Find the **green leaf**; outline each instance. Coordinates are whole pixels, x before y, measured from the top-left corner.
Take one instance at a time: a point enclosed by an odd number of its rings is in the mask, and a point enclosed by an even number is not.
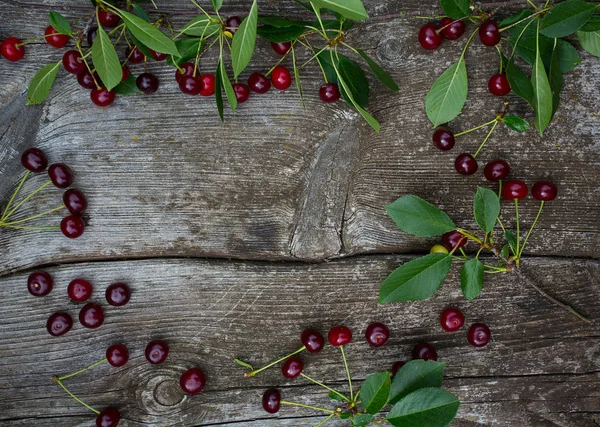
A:
[[[446,15],[453,19],[459,19],[471,15],[470,2],[469,0],[441,0],[441,5]]]
[[[356,62],[343,55],[338,55],[337,59],[338,61],[337,68],[341,76],[352,95],[353,100],[360,106],[364,108],[368,105],[370,95],[369,84],[364,71]],[[349,97],[345,87],[341,92],[344,98],[348,103]]]
[[[147,22],[149,22],[150,18],[146,11],[139,5],[137,4],[133,4],[133,6],[132,10],[135,15]]]
[[[222,6],[223,2],[223,0],[211,0],[213,7],[214,11],[217,12],[219,11]]]
[[[517,116],[511,115],[507,115],[502,118],[502,122],[508,127],[513,130],[519,132],[523,132],[527,131],[530,127],[529,122],[522,118]]]
[[[181,28],[180,32],[187,35],[201,37],[212,34],[215,32],[220,30],[220,25],[215,21],[216,17],[213,19],[209,19],[206,15],[202,14],[197,16],[193,18],[189,21]]]
[[[412,235],[420,237],[429,237],[438,236],[457,228],[448,215],[442,210],[430,203],[414,195],[406,195],[386,206],[386,210],[392,219],[401,230]]]
[[[371,414],[366,414],[362,413],[364,414],[359,414],[354,416],[352,419],[352,425],[355,427],[365,427],[371,423],[375,417]]]
[[[235,92],[227,74],[223,61],[219,61],[220,73],[222,84],[226,94],[227,99],[230,105],[231,110],[234,111],[237,107],[237,98]]]
[[[583,26],[592,16],[597,6],[595,3],[588,3],[582,0],[567,0],[556,5],[545,15],[541,22],[541,33],[546,36],[556,38],[564,37],[575,32]]]
[[[534,12],[530,9],[523,9],[517,13],[502,20],[499,25],[500,28],[504,28],[517,23],[518,22],[526,18],[532,14]]]
[[[136,80],[132,73],[127,78],[127,79],[119,83],[114,89],[115,93],[125,96],[135,94],[142,93],[139,89],[136,84]]]
[[[595,56],[600,57],[600,30],[592,32],[586,32],[578,31],[577,34],[579,42],[582,48],[591,54]]]
[[[324,8],[330,9],[340,14],[344,17],[350,19],[359,21],[369,17],[365,9],[361,0],[312,0],[311,2],[317,9]]]
[[[58,33],[71,36],[72,32],[71,27],[68,21],[59,13],[55,11],[50,11],[49,21],[51,25]]]
[[[580,31],[587,32],[594,32],[600,30],[600,16],[592,16],[580,29]]]
[[[581,61],[580,55],[573,45],[565,40],[549,38],[541,35],[539,38],[540,53],[546,70],[549,70],[552,56],[554,51],[557,51],[560,68],[562,73],[567,73],[576,67]],[[537,37],[533,36],[522,37],[516,49],[516,53],[529,64],[533,66],[535,64],[537,48]],[[514,45],[514,41],[511,39],[511,45]]]
[[[533,102],[533,106],[535,114],[534,125],[541,136],[551,120],[552,116],[552,94],[548,78],[539,50],[539,44],[535,63],[533,67],[531,80],[534,94]]]
[[[338,401],[346,401],[343,397],[336,393],[332,391],[331,390],[328,394],[328,397],[333,400]]]
[[[500,203],[497,194],[491,190],[482,187],[478,187],[474,200],[474,217],[478,225],[485,233],[489,233],[493,231],[498,217],[500,213]]]
[[[254,0],[248,16],[244,19],[235,34],[233,38],[231,51],[232,65],[234,73],[234,78],[237,78],[248,65],[254,52],[257,33],[257,23],[258,11],[257,0]]]
[[[514,58],[511,58],[506,67],[506,75],[512,90],[516,95],[522,98],[532,106],[534,101],[533,88],[531,81],[521,69],[514,64]]]
[[[48,64],[39,70],[35,75],[29,85],[26,105],[32,105],[41,104],[47,97],[51,89],[62,61],[57,62],[59,63],[54,63]]]
[[[468,85],[467,73],[464,59],[462,57],[458,62],[453,64],[440,75],[434,83],[426,97],[426,109],[427,115],[434,127],[452,120],[460,113],[467,99]]]
[[[377,414],[386,404],[390,391],[391,383],[390,372],[380,372],[367,377],[360,389],[361,401],[365,410],[370,414]]]
[[[386,87],[393,91],[399,91],[399,87],[390,75],[380,66],[373,60],[363,51],[357,48],[356,51],[366,62],[376,78]]]
[[[428,360],[413,360],[408,362],[398,371],[393,380],[388,400],[389,404],[393,405],[409,394],[421,388],[441,387],[444,373],[445,363]]]
[[[96,38],[94,40],[92,48],[92,58],[96,72],[97,72],[105,87],[110,90],[117,86],[122,80],[123,73],[119,58],[111,41],[108,35],[102,26],[98,26]]]
[[[136,38],[147,47],[157,52],[169,54],[176,56],[180,56],[175,43],[168,37],[154,26],[137,16],[121,10],[116,12],[123,20],[127,28],[135,38]]]
[[[460,403],[455,395],[439,388],[422,388],[412,393],[405,397],[393,407],[387,417],[387,421],[396,427],[445,427],[454,419],[458,410]]]
[[[251,371],[255,370],[254,369],[252,365],[246,362],[236,358],[235,357],[234,362],[237,364],[250,370]]]
[[[302,21],[298,21],[286,19],[275,16],[258,16],[258,22],[260,23],[267,24],[278,28],[298,26],[304,27],[308,24]]]
[[[510,245],[506,244],[501,248],[500,254],[503,258],[508,259],[510,255]],[[503,264],[505,263],[503,261],[499,261]]]
[[[473,258],[466,262],[463,266],[460,273],[461,285],[462,291],[466,299],[471,300],[478,296],[483,288],[484,272],[484,264],[476,258]]]
[[[438,291],[445,279],[451,267],[451,258],[448,254],[436,253],[424,256],[403,264],[392,272],[383,282],[380,288],[379,304],[395,302],[400,302],[422,300],[428,299]]]
[[[347,419],[351,417],[352,415],[352,413],[350,412],[342,412],[339,416],[340,419]]]
[[[294,41],[304,33],[306,28],[303,26],[296,26],[296,25],[284,27],[278,27],[271,25],[264,25],[257,28],[257,34],[262,37],[268,40],[276,43],[280,43],[290,41]]]
[[[166,60],[166,64],[173,66],[176,64],[179,66],[191,59],[196,57],[196,55],[204,50],[205,39],[197,38],[185,38],[176,41],[176,45],[181,55],[180,57],[168,56]]]
[[[559,46],[558,42],[562,40],[555,39],[555,48],[553,51],[548,77],[549,82],[552,93],[552,117],[556,112],[560,103],[560,94],[562,90],[563,86],[563,77],[562,73],[560,69],[559,56]]]
[[[506,238],[509,245],[514,254],[516,254],[517,244],[517,237],[511,232],[506,230],[505,234],[505,238]]]
[[[219,116],[222,122],[224,121],[224,108],[222,94],[223,86],[223,82],[222,84],[223,79],[221,75],[221,62],[219,62],[216,69],[215,78],[215,97]]]

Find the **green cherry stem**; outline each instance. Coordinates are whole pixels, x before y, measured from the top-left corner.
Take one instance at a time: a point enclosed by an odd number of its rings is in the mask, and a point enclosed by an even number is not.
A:
[[[315,410],[324,412],[335,415],[335,411],[324,408],[314,406],[310,405],[302,404],[299,403],[286,401],[282,400],[281,402],[280,400],[280,404],[284,405],[301,407]]]
[[[305,350],[306,348],[307,347],[303,346],[302,347],[295,351],[269,364],[259,369],[254,370],[250,372],[247,372],[243,375],[246,377],[252,377],[265,370],[283,361],[284,361],[290,357],[299,353]]]
[[[0,226],[10,226],[19,224],[44,216],[65,208],[64,204],[60,206],[44,212],[29,217],[21,220],[4,223],[5,222],[0,222]]]
[[[16,197],[20,191],[24,183],[27,179],[30,173],[31,173],[28,169],[27,171],[14,192],[5,208],[5,209],[0,219],[0,223],[4,221],[4,220],[8,218],[7,213],[10,207],[14,201]]]
[[[339,347],[341,352],[346,372],[348,380],[348,382],[350,390],[350,398],[353,402],[354,398],[354,395],[351,377],[345,353],[344,347],[343,345]]]
[[[326,31],[322,21],[320,12],[315,6],[313,3],[310,3],[312,7],[320,25],[322,32],[323,37],[328,40],[327,31]]]
[[[5,216],[5,220],[9,218],[15,211],[36,194],[46,187],[52,183],[49,179],[48,181],[43,184],[35,190],[32,192],[26,197],[18,204]]]
[[[303,373],[299,374],[304,378],[326,389],[331,392],[335,393],[336,394],[348,402],[352,402],[351,401],[347,396],[336,390],[328,386],[323,383],[308,376]]]
[[[59,382],[64,380],[65,379],[73,377],[82,373],[99,365],[107,361],[107,359],[105,358],[87,367],[67,375],[56,378]]]
[[[324,425],[326,423],[332,418],[337,415],[336,413],[332,413],[323,420],[314,426],[316,427],[320,427]]]
[[[454,136],[456,137],[464,135],[472,132],[482,128],[490,125],[496,122],[497,122],[497,118],[494,118],[494,119],[490,121],[470,129],[457,133]]]
[[[541,201],[541,203],[537,214],[534,221],[531,226],[524,240],[520,250],[517,255],[517,259],[521,257],[524,250],[526,244],[531,234],[539,219],[543,209],[545,201]]]
[[[495,129],[500,121],[500,117],[498,115],[494,121],[494,123],[492,127],[477,150],[472,157],[476,158],[477,156],[481,151],[489,139]]]
[[[519,214],[518,203],[518,199],[514,199],[515,209],[516,224],[517,244],[516,252],[515,261],[516,266],[519,267],[520,262],[519,258],[520,250],[520,242],[521,238],[520,233],[520,225]]]
[[[97,414],[100,414],[100,411],[97,410],[84,402],[67,389],[57,377],[53,377],[52,379],[71,397],[76,401],[91,411]]]

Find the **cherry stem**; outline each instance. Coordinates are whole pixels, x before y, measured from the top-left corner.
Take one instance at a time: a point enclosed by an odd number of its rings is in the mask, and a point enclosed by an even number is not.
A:
[[[521,257],[524,250],[526,244],[531,234],[539,219],[543,209],[544,205],[545,202],[542,200],[537,214],[534,221],[531,226],[524,240],[519,253],[517,254],[517,258]]]
[[[497,116],[492,127],[477,150],[473,156],[475,159],[477,156],[481,151],[487,142],[500,121],[500,118],[501,117]]]
[[[87,367],[72,373],[64,376],[58,377],[58,381],[61,381],[65,379],[73,377],[97,366],[107,361],[107,357]]]
[[[343,345],[339,347],[341,352],[346,372],[348,380],[350,391],[350,399],[354,401],[354,394],[352,384],[351,377],[346,357],[344,347]]]
[[[322,30],[322,34],[325,39],[329,40],[328,36],[322,21],[320,11],[318,10],[317,9],[313,3],[312,2],[310,3],[318,20],[319,23]]]
[[[284,55],[283,55],[281,59],[265,74],[265,77],[268,77],[277,66],[279,66],[291,51],[291,49]]]
[[[0,223],[7,219],[8,219],[7,213],[11,205],[16,197],[20,191],[24,183],[27,179],[30,173],[29,169],[27,171],[17,187],[6,206],[1,218],[0,219]]]
[[[280,400],[280,404],[284,405],[301,407],[321,411],[335,415],[335,411],[319,407],[315,407],[315,406],[298,403],[286,401],[282,400],[281,402]]]
[[[503,72],[503,59],[502,52],[499,47],[499,45],[497,45],[495,46],[499,55],[499,64],[500,62],[499,69],[499,74],[502,74]]]
[[[9,212],[5,217],[5,219],[8,219],[15,211],[36,194],[47,186],[51,184],[51,180],[49,180],[43,184],[35,190],[32,192],[26,197],[10,211]]]
[[[0,222],[0,226],[10,226],[26,222],[52,213],[62,209],[65,208],[65,204],[60,206],[52,209],[29,217],[27,218],[16,221],[4,223],[5,222]]]
[[[497,117],[490,121],[470,129],[461,132],[454,135],[456,137],[464,135],[472,132],[479,129],[490,125],[496,122],[497,122]]]
[[[91,411],[97,414],[97,416],[101,412],[97,410],[84,402],[67,389],[62,383],[59,378],[55,377],[51,378],[70,396],[76,401]]]
[[[348,402],[352,401],[346,396],[340,392],[328,386],[323,383],[312,378],[302,373],[300,375],[304,378],[328,390],[336,394]]]
[[[471,17],[471,15],[467,15],[455,20],[454,20],[448,24],[442,27],[437,29],[435,33],[440,34],[443,30],[452,25],[456,22],[461,21],[467,19]]]
[[[337,415],[336,413],[332,413],[323,420],[316,425],[314,426],[316,427],[320,427],[324,425],[326,423],[332,418]]]
[[[305,350],[306,348],[307,347],[303,346],[302,347],[295,351],[259,369],[251,371],[252,372],[247,372],[243,375],[246,377],[252,377],[261,372],[281,362],[286,360],[290,357],[299,353]]]

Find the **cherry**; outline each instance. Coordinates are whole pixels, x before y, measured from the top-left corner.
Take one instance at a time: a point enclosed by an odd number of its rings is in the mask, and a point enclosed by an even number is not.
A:
[[[159,86],[159,82],[157,77],[150,73],[143,73],[138,76],[136,80],[136,84],[139,90],[144,94],[149,95],[153,93],[157,90]]]
[[[130,288],[124,283],[113,283],[106,289],[105,296],[109,304],[113,306],[122,306],[128,303],[130,299],[131,293]]]
[[[455,143],[455,138],[452,132],[445,128],[438,128],[434,133],[432,139],[434,145],[441,150],[446,151],[450,150],[454,147]]]
[[[67,188],[72,184],[74,179],[73,174],[71,170],[67,165],[60,163],[56,163],[51,165],[48,169],[48,174],[50,179],[54,185],[58,188]]]
[[[392,366],[391,370],[392,376],[395,376],[396,374],[406,363],[405,361],[396,361]]]
[[[319,353],[324,347],[325,341],[323,336],[319,332],[314,329],[307,329],[302,332],[300,339],[302,343],[310,353]]]
[[[109,364],[114,367],[119,367],[124,366],[128,362],[129,358],[129,354],[128,350],[126,346],[122,344],[115,344],[108,347],[106,351],[106,358]]]
[[[242,22],[241,18],[237,16],[231,16],[233,17],[229,17],[226,21],[226,26],[227,30],[231,32],[232,35],[235,34]]]
[[[464,22],[459,20],[454,20],[448,17],[446,17],[441,20],[439,25],[442,36],[448,40],[455,40],[459,38],[464,34],[466,26]]]
[[[37,148],[32,148],[27,150],[22,154],[21,159],[21,164],[28,170],[32,172],[37,173],[43,172],[46,168],[48,164],[47,159],[43,151]]]
[[[499,159],[488,162],[484,168],[484,175],[487,180],[492,182],[496,182],[505,178],[509,175],[510,171],[510,166],[506,161]]]
[[[443,39],[441,35],[437,33],[436,28],[434,24],[429,23],[425,25],[419,30],[418,37],[419,42],[424,49],[431,50],[437,49],[442,43]]]
[[[181,91],[185,94],[192,95],[199,95],[202,89],[202,82],[199,77],[183,76],[179,81],[179,87]]]
[[[50,25],[45,29],[44,35],[45,33],[45,39],[48,44],[54,47],[59,48],[63,48],[68,43],[69,39],[68,35],[61,34],[57,31]]]
[[[154,340],[149,343],[146,347],[145,352],[145,356],[148,361],[152,364],[160,364],[164,362],[168,356],[169,348],[167,343],[161,340]]]
[[[206,383],[206,378],[204,373],[200,369],[196,368],[192,368],[183,373],[180,377],[180,385],[183,391],[187,394],[196,394],[202,391]]]
[[[462,153],[456,158],[455,163],[455,167],[456,171],[463,175],[471,175],[475,173],[478,169],[478,165],[476,160],[471,154],[467,153]]]
[[[432,360],[437,360],[437,353],[435,349],[431,344],[425,343],[419,343],[414,347],[412,351],[412,355],[413,359]]]
[[[555,199],[557,195],[557,187],[553,183],[544,181],[539,181],[534,184],[532,188],[532,194],[533,198],[542,201],[551,201]]]
[[[188,76],[193,76],[194,72],[196,68],[195,65],[189,62],[186,62],[180,66],[181,70],[177,69],[175,75],[176,80],[179,84],[183,77]]]
[[[271,42],[271,45],[274,51],[278,54],[282,56],[287,54],[291,48],[292,47],[292,43],[288,41],[289,42],[281,42],[279,43],[275,42]]]
[[[167,54],[155,51],[151,49],[150,50],[150,51],[153,57],[156,61],[164,61],[168,56]]]
[[[79,320],[82,325],[87,328],[94,329],[99,327],[103,324],[104,320],[104,314],[103,310],[101,306],[95,303],[88,303],[80,310],[79,315]]]
[[[46,325],[47,331],[53,336],[60,336],[65,334],[71,329],[73,325],[73,321],[71,317],[68,313],[60,312],[51,315],[48,319]]]
[[[72,74],[77,75],[83,72],[86,68],[81,55],[77,50],[69,50],[64,53],[62,60],[63,66],[67,72]]]
[[[339,325],[330,329],[328,333],[328,339],[331,345],[338,347],[350,343],[352,339],[352,331],[347,327],[343,325]]]
[[[90,298],[93,292],[93,288],[90,282],[80,278],[76,278],[70,282],[67,288],[67,293],[70,299],[77,302],[81,302],[85,301]]]
[[[111,407],[107,407],[98,414],[96,418],[96,427],[116,427],[120,420],[120,415],[119,411],[115,408]]]
[[[444,253],[445,254],[449,253],[448,249],[444,246],[439,244],[437,244],[430,248],[430,254],[440,253]]]
[[[263,395],[262,404],[264,410],[269,413],[273,414],[278,412],[280,408],[281,396],[280,391],[274,388],[272,388],[265,391]]]
[[[464,315],[458,308],[450,307],[442,311],[440,318],[440,323],[443,329],[448,332],[452,332],[456,331],[461,328],[464,324]]]
[[[85,225],[80,216],[71,215],[66,217],[61,221],[60,228],[62,233],[67,237],[73,239],[80,237],[84,233]]]
[[[446,249],[450,251],[454,249],[458,249],[464,246],[467,242],[467,238],[457,231],[453,230],[442,235],[442,243]]]
[[[488,20],[479,26],[479,36],[482,43],[487,46],[494,46],[498,44],[501,40],[501,36],[498,24],[493,20]]]
[[[84,88],[89,89],[93,89],[97,88],[96,82],[99,81],[94,79],[99,79],[98,75],[95,72],[93,76],[89,71],[90,70],[85,69],[85,70],[78,74],[77,76],[77,80],[80,85]]]
[[[236,83],[232,85],[235,92],[236,98],[238,103],[243,103],[247,101],[249,97],[250,93],[250,88],[245,84]]]
[[[104,88],[96,89],[98,88],[92,90],[90,96],[91,99],[94,104],[100,107],[106,107],[114,102],[117,93],[113,90],[109,90],[103,87]]]
[[[331,103],[335,102],[340,99],[341,96],[338,85],[334,83],[328,83],[322,85],[319,91],[319,95],[321,100],[325,103]]]
[[[86,210],[87,206],[87,199],[85,195],[80,190],[74,189],[68,189],[63,195],[63,202],[69,211],[74,215],[81,215]]]
[[[6,59],[12,62],[16,62],[23,58],[25,52],[24,45],[22,45],[22,41],[19,39],[14,37],[10,37],[0,42],[0,54]]]
[[[144,61],[145,59],[145,55],[136,47],[131,48],[131,47],[127,50],[126,54],[128,61],[134,64],[140,63]]]
[[[494,95],[499,96],[503,96],[508,94],[511,90],[509,82],[505,74],[494,74],[488,81],[488,90]]]
[[[527,196],[528,192],[528,188],[525,182],[521,180],[510,180],[505,182],[502,188],[502,197],[508,200],[523,199]]]
[[[86,36],[89,48],[90,47],[92,47],[94,41],[97,35],[97,28],[96,26],[92,26],[88,31]]]
[[[271,74],[271,80],[274,87],[279,90],[284,90],[288,89],[291,85],[292,81],[290,73],[285,67],[281,66],[277,66],[273,70]]]
[[[53,280],[50,274],[44,271],[38,271],[30,274],[28,278],[27,285],[29,293],[34,296],[44,296],[49,294],[53,288]]]
[[[266,77],[262,74],[257,72],[253,72],[250,76],[248,80],[248,85],[251,90],[257,93],[262,94],[268,92],[271,86],[271,81]]]
[[[120,23],[120,16],[111,12],[100,9],[98,11],[98,20],[101,25],[108,28],[113,28],[115,27]]]
[[[491,334],[489,329],[485,324],[481,323],[475,323],[469,328],[467,336],[468,342],[472,345],[476,347],[482,347],[488,344],[491,337]]]
[[[379,347],[384,345],[388,341],[389,337],[389,330],[387,326],[381,323],[371,323],[367,328],[365,334],[366,339],[369,344],[374,347]]]
[[[126,80],[128,78],[131,73],[129,68],[127,65],[123,65],[122,70],[122,77],[121,82]]]
[[[214,75],[210,74],[203,74],[200,78],[202,82],[202,89],[200,93],[203,96],[210,96],[214,94],[215,92],[215,88],[216,78]]]
[[[295,356],[290,356],[284,363],[281,368],[283,376],[286,378],[291,379],[298,377],[302,372],[304,366],[303,362],[299,357]]]

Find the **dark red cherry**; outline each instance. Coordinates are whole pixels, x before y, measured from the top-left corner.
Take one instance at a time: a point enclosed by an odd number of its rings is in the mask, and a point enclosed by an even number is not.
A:
[[[120,415],[119,411],[115,408],[107,407],[98,414],[96,418],[96,427],[116,427],[120,420]]]
[[[479,26],[479,36],[482,43],[487,46],[495,46],[500,42],[501,38],[501,34],[499,30],[498,24],[493,20],[488,20]]]
[[[488,162],[484,168],[484,175],[487,180],[492,182],[496,182],[504,179],[508,176],[510,172],[510,166],[506,161],[499,159]]]
[[[180,377],[180,385],[185,394],[196,394],[202,391],[206,383],[206,378],[204,372],[197,368],[192,368],[183,373]]]
[[[154,340],[149,343],[146,347],[145,352],[145,356],[148,361],[152,364],[160,364],[164,362],[168,356],[169,348],[167,343],[161,340]]]
[[[343,325],[339,325],[330,329],[328,333],[328,339],[331,345],[337,347],[350,343],[352,339],[352,331],[347,327]]]
[[[233,34],[235,34],[242,22],[241,18],[237,16],[231,16],[233,17],[229,17],[226,21],[226,24],[227,30],[231,32]]]
[[[150,50],[150,51],[153,57],[156,61],[164,61],[168,56],[167,54],[155,51],[151,49]]]
[[[491,338],[491,334],[489,328],[485,324],[481,323],[475,323],[469,328],[467,336],[468,342],[472,345],[476,347],[482,347],[488,344],[488,343]]]
[[[271,80],[274,87],[279,90],[284,90],[288,89],[291,85],[292,81],[290,73],[285,67],[281,66],[277,66],[273,70],[271,74]]]
[[[396,361],[392,366],[391,370],[392,376],[395,376],[396,374],[406,363],[405,361]]]
[[[97,28],[98,27],[94,26],[89,29],[86,36],[89,48],[90,47],[92,47],[94,41],[97,35]]]
[[[509,180],[504,183],[502,187],[502,197],[508,200],[523,199],[527,196],[528,192],[528,188],[525,182],[521,180]]]
[[[443,39],[442,35],[437,33],[436,28],[434,24],[429,23],[421,27],[418,34],[418,38],[419,42],[424,49],[431,50],[437,49],[442,43]]]
[[[77,75],[77,80],[80,85],[84,88],[89,89],[93,89],[97,88],[97,87],[96,83],[99,82],[99,78],[97,74],[93,75],[86,69]]]
[[[262,74],[257,72],[253,72],[250,76],[248,80],[248,85],[251,90],[257,93],[262,94],[268,92],[271,86],[271,81],[266,77]]]
[[[73,182],[74,178],[71,169],[67,165],[60,163],[56,163],[51,165],[48,169],[48,174],[50,179],[55,186],[62,189],[69,187]]]
[[[32,172],[37,173],[43,172],[46,168],[48,164],[47,159],[43,151],[37,148],[32,148],[27,150],[22,154],[21,159],[21,164],[28,170]]]
[[[50,24],[45,30],[45,39],[48,44],[54,47],[59,48],[63,48],[68,43],[69,39],[68,35],[61,34],[56,31]]]
[[[310,353],[318,353],[324,348],[325,340],[323,336],[319,332],[314,329],[307,329],[302,332],[300,339],[302,343]]]
[[[238,103],[243,103],[247,101],[249,97],[250,93],[250,89],[249,89],[248,85],[244,84],[236,83],[232,85],[235,92],[236,98]]]
[[[60,336],[65,334],[71,329],[73,325],[73,321],[71,317],[68,313],[60,312],[52,314],[48,319],[46,326],[49,333],[53,336]]]
[[[341,96],[338,85],[334,83],[327,83],[322,85],[319,91],[319,95],[321,100],[325,103],[331,103],[335,102],[340,99]]]
[[[419,343],[414,347],[412,351],[412,355],[413,359],[432,360],[437,360],[437,353],[435,349],[431,344],[425,343]]]
[[[265,391],[262,401],[263,409],[267,412],[273,414],[278,412],[280,408],[281,396],[280,391],[274,388]]]
[[[286,378],[291,379],[298,377],[302,372],[304,366],[303,362],[299,357],[295,356],[290,356],[284,363],[281,368],[283,376]]]
[[[488,88],[490,92],[494,95],[499,96],[503,96],[509,93],[511,89],[509,82],[505,74],[494,74],[488,81]]]
[[[91,99],[94,104],[100,107],[106,107],[114,102],[117,93],[113,90],[109,90],[103,87],[99,89],[92,89],[90,96]]]
[[[49,294],[53,288],[53,280],[50,274],[44,271],[38,271],[32,273],[29,275],[27,284],[29,293],[34,296],[44,296]]]
[[[69,50],[64,53],[62,60],[63,66],[66,71],[72,74],[77,75],[83,72],[86,68],[85,64],[80,53],[76,50]]]
[[[80,237],[84,233],[85,225],[81,217],[72,215],[66,217],[61,221],[60,228],[62,233],[67,237],[72,239]]]
[[[76,302],[81,302],[85,301],[90,298],[93,292],[93,288],[90,282],[86,280],[80,278],[76,278],[70,282],[67,288],[67,293],[70,299]]]
[[[186,62],[180,66],[180,69],[177,69],[175,75],[176,81],[179,83],[184,76],[193,76],[196,68],[195,65],[189,62]]]
[[[446,249],[450,251],[454,249],[458,249],[464,246],[467,242],[467,238],[457,231],[453,230],[442,235],[442,243]]]
[[[471,154],[467,153],[463,153],[458,156],[455,161],[455,168],[457,172],[463,175],[471,175],[475,173],[478,169],[478,164],[475,158]]]
[[[388,340],[390,335],[389,330],[387,326],[381,323],[371,323],[367,328],[365,334],[366,339],[369,344],[374,347],[379,347],[384,345]]]
[[[120,17],[116,14],[109,11],[106,11],[99,8],[98,13],[98,20],[101,25],[108,28],[113,28],[118,25],[120,21]]]
[[[271,42],[271,45],[274,51],[278,54],[282,56],[287,54],[291,48],[292,47],[292,43],[288,41],[289,42],[282,42],[278,43],[274,42]]]
[[[444,17],[440,22],[439,26],[441,35],[448,40],[455,40],[459,38],[464,34],[466,26],[464,22],[459,20],[456,21],[448,17]]]
[[[82,325],[87,328],[94,329],[99,327],[103,324],[104,320],[104,314],[103,310],[101,306],[95,303],[88,303],[80,310],[79,315],[79,320]]]
[[[137,77],[136,81],[136,85],[141,92],[147,95],[154,93],[158,89],[159,85],[159,81],[157,77],[153,74],[149,73],[142,73]]]
[[[106,358],[109,364],[114,367],[119,367],[124,366],[128,362],[129,358],[129,354],[128,350],[126,346],[122,344],[115,344],[108,347],[106,351]]]
[[[71,213],[75,215],[79,215],[83,214],[87,207],[87,199],[84,194],[80,190],[74,189],[68,189],[63,195],[63,202],[67,208]]]
[[[210,74],[203,74],[200,78],[202,82],[202,89],[200,93],[203,96],[210,96],[214,94],[215,92],[215,85],[216,79],[214,75]]]
[[[121,82],[125,81],[129,76],[131,73],[129,68],[127,65],[123,65],[122,70],[122,75]]]
[[[452,132],[445,128],[438,128],[434,133],[432,139],[434,145],[441,150],[446,151],[450,150],[454,147],[455,143],[455,138]]]
[[[191,95],[196,96],[194,95],[199,95],[202,89],[202,80],[198,77],[187,76],[183,76],[179,81],[179,87],[181,91],[185,94]]]
[[[24,45],[22,45],[22,41],[19,39],[14,37],[10,37],[0,42],[0,54],[6,59],[12,62],[16,62],[23,58],[25,51]]]
[[[539,181],[534,184],[532,188],[532,194],[533,198],[542,201],[551,201],[555,199],[557,195],[557,187],[553,183],[545,181]]]
[[[127,53],[126,51],[127,60],[131,63],[135,64],[139,63],[144,62],[145,58],[145,55],[136,47],[132,47],[134,48],[128,48]]]
[[[109,304],[113,306],[122,306],[128,303],[131,295],[131,291],[127,284],[123,283],[113,283],[106,289],[105,296]]]
[[[441,312],[440,319],[440,323],[442,327],[445,331],[452,332],[456,331],[461,328],[464,324],[465,319],[463,314],[458,308],[450,307]]]

